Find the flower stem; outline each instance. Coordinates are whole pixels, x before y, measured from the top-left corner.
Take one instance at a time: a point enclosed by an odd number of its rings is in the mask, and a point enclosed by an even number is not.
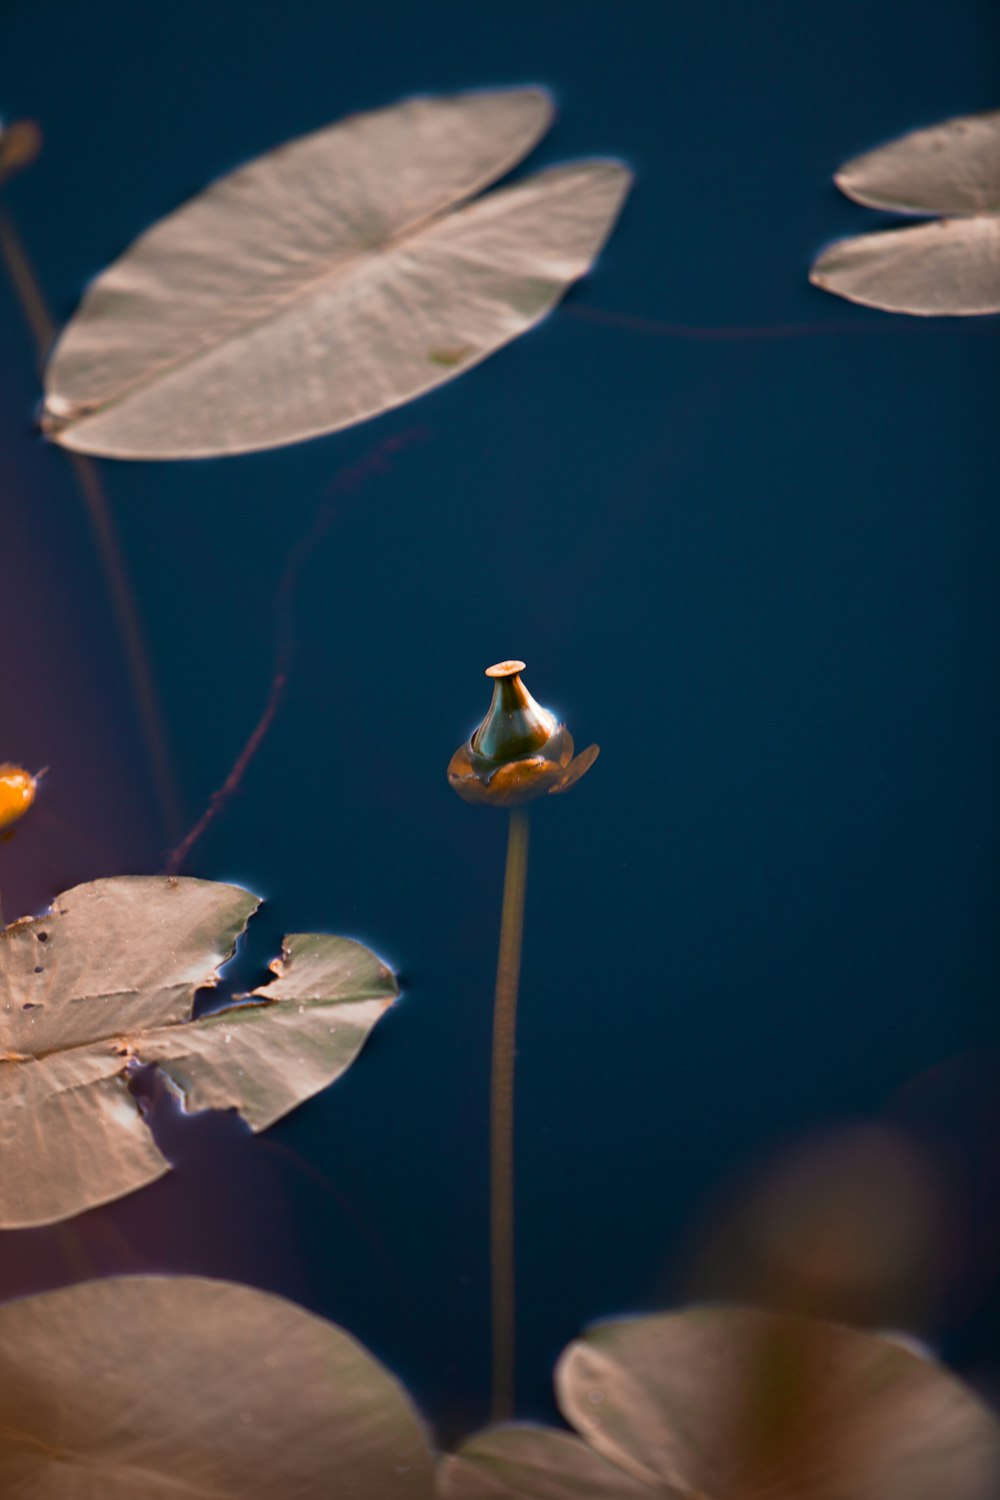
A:
[[[523,931],[529,829],[528,814],[518,807],[510,813],[494,1008],[491,1074],[490,1161],[491,1280],[492,1288],[492,1420],[501,1421],[511,1417],[514,1405],[515,1309],[514,1207],[514,1152],[513,1133],[516,1018]]]

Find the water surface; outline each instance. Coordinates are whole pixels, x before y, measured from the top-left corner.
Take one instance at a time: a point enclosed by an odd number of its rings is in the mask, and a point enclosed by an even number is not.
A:
[[[695,1226],[732,1184],[811,1131],[900,1114],[950,1167],[957,1248],[947,1292],[926,1315],[925,1331],[971,1375],[987,1373],[997,1290],[989,1272],[984,1111],[997,1080],[988,1056],[998,983],[999,545],[996,321],[899,319],[850,306],[808,287],[807,264],[824,241],[883,222],[837,195],[830,178],[840,161],[920,123],[995,106],[1000,20],[987,0],[847,0],[832,11],[781,0],[754,9],[724,0],[366,4],[137,7],[112,0],[30,7],[5,3],[0,105],[42,123],[44,155],[7,198],[60,322],[87,283],[134,235],[208,181],[285,138],[413,92],[542,81],[556,91],[560,118],[530,166],[604,152],[632,163],[638,186],[596,271],[541,328],[430,397],[353,431],[274,453],[224,461],[100,466],[142,614],[186,828],[222,781],[269,699],[283,619],[292,641],[285,698],[240,790],[188,859],[187,873],[245,883],[268,898],[240,961],[252,981],[286,930],[327,929],[363,939],[402,971],[406,995],[343,1081],[252,1142],[231,1119],[179,1127],[182,1170],[141,1194],[62,1229],[0,1235],[0,1296],[123,1268],[207,1272],[279,1290],[347,1326],[404,1377],[446,1435],[480,1422],[488,1399],[487,1070],[505,819],[458,802],[443,778],[449,755],[486,708],[485,665],[509,655],[526,659],[528,686],[603,755],[573,795],[534,810],[519,1054],[520,1362],[522,1411],[547,1417],[552,1358],[588,1320],[683,1298]],[[161,869],[172,842],[151,782],[107,589],[67,459],[32,433],[38,381],[21,311],[0,283],[0,757],[52,768],[38,807],[0,851],[0,891],[8,918],[82,879]],[[293,594],[278,605],[284,560],[308,537]],[[384,463],[355,484],[342,476],[401,436]]]

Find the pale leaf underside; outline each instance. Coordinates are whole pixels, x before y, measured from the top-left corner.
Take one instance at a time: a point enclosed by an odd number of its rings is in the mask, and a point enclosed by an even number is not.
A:
[[[489,1430],[471,1439],[441,1465],[439,1481],[440,1500],[654,1500],[663,1500],[663,1488],[637,1480],[576,1437],[560,1431],[531,1426],[513,1425]]]
[[[373,953],[354,941],[325,935],[295,935],[285,940],[283,958],[271,966],[278,977],[245,1001],[191,1022],[195,991],[216,984],[217,972],[258,903],[246,890],[212,882],[170,877],[118,877],[77,887],[59,897],[48,915],[15,923],[0,934],[0,1229],[53,1222],[141,1187],[169,1170],[129,1088],[130,1071],[140,1063],[158,1066],[187,1109],[238,1109],[253,1129],[261,1130],[331,1082],[348,1066],[396,990],[395,978]]]
[[[985,314],[1000,311],[1000,216],[987,216],[936,220],[923,224],[860,236],[834,243],[815,261],[809,278],[816,285],[856,302],[886,310],[924,316]]]
[[[865,205],[901,213],[943,216],[931,223],[841,240],[821,252],[809,275],[814,285],[853,301],[889,311],[928,316],[966,316],[1000,312],[1000,111],[951,120],[910,134],[848,163],[836,174],[836,183],[846,195]]]
[[[92,285],[57,345],[46,375],[45,425],[55,440],[81,451],[120,458],[176,458],[251,451],[334,431],[401,404],[466,370],[539,321],[592,262],[613,225],[630,181],[628,170],[613,161],[584,162],[546,171],[502,191],[466,202],[529,151],[552,118],[547,94],[530,88],[417,100],[348,120],[270,153],[216,184],[148,231]]]
[[[344,1331],[274,1296],[242,1286],[196,1278],[107,1278],[0,1306],[0,1494],[12,1500],[135,1500],[330,1500],[334,1495],[366,1500],[432,1500],[433,1475],[427,1435],[403,1389]]]
[[[864,205],[896,212],[943,216],[1000,212],[1000,110],[952,120],[911,133],[847,163],[836,174],[837,185],[848,196]]]

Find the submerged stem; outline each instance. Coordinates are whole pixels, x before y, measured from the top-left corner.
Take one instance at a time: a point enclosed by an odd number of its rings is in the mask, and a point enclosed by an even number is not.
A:
[[[164,728],[135,599],[122,554],[98,467],[87,457],[76,452],[68,454],[84,502],[111,595],[116,622],[122,639],[144,741],[164,823],[171,842],[179,836],[180,824],[176,792]],[[28,254],[8,212],[0,204],[0,256],[21,305],[36,347],[40,365],[44,362],[56,332]]]
[[[493,1373],[492,1378],[492,1420],[508,1419],[514,1410],[515,1303],[514,1206],[514,1161],[513,1130],[516,1017],[523,930],[529,829],[528,814],[521,808],[514,808],[510,814],[494,1009],[491,1075],[490,1156],[490,1193]]]

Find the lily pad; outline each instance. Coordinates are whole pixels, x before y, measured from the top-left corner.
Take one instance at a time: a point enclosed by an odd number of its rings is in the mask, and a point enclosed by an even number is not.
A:
[[[558,1404],[579,1437],[533,1427],[505,1426],[476,1436],[442,1465],[441,1490],[444,1500],[599,1500],[639,1500],[648,1496],[713,1500],[917,1500],[991,1500],[1000,1471],[1000,1426],[982,1401],[939,1366],[887,1338],[815,1319],[721,1306],[600,1324],[566,1350],[556,1370]]]
[[[286,144],[224,178],[141,236],[91,287],[57,345],[47,370],[44,425],[53,439],[80,452],[122,458],[181,458],[258,450],[337,430],[397,406],[468,369],[538,322],[589,267],[611,230],[632,178],[625,166],[609,160],[585,161],[547,170],[496,193],[469,201],[528,153],[550,124],[553,107],[546,91],[530,88],[415,99],[355,117]]]
[[[120,877],[83,884],[61,895],[45,917],[21,919],[0,932],[0,1229],[54,1222],[142,1187],[170,1170],[129,1089],[129,1074],[140,1064],[156,1065],[189,1110],[237,1108],[255,1132],[263,1129],[336,1079],[352,1062],[372,1027],[398,991],[394,976],[374,954],[355,941],[318,933],[286,937],[282,958],[270,965],[277,977],[236,1004],[191,1021],[195,991],[211,985],[259,900],[241,887],[181,877]]]
[[[916,130],[882,147],[851,160],[836,173],[836,184],[847,196],[864,205],[909,214],[969,214],[1000,213],[1000,110],[972,116],[952,119],[932,127]]]
[[[888,310],[919,315],[973,315],[1000,311],[1000,111],[951,120],[913,133],[847,163],[834,178],[844,194],[863,204],[902,213],[946,216],[929,223],[842,240],[828,247],[815,261],[809,277],[814,284],[855,302]]]
[[[7,1500],[258,1500],[330,1500],[334,1495],[369,1500],[432,1500],[433,1470],[426,1431],[402,1387],[345,1331],[277,1297],[243,1286],[197,1278],[107,1278],[0,1306],[0,1491]]]

